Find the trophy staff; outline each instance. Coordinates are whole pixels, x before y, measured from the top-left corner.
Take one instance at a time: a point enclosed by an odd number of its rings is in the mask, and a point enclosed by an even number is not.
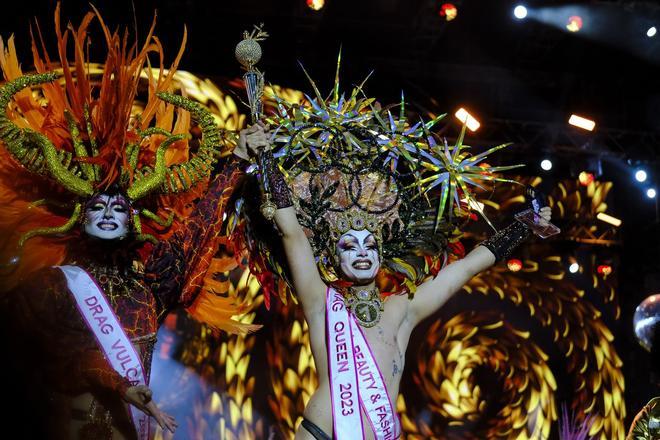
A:
[[[262,99],[264,87],[264,74],[255,67],[261,58],[262,54],[261,46],[258,42],[263,40],[268,37],[268,33],[263,32],[263,23],[259,25],[255,25],[251,33],[243,31],[243,40],[238,43],[235,49],[235,57],[246,71],[243,76],[245,86],[249,104],[252,124],[256,124],[261,116],[263,108]],[[267,152],[263,151],[258,155],[258,162],[260,170],[260,181],[263,197],[262,203],[260,207],[261,212],[267,220],[272,220],[275,214],[277,207],[272,200],[268,180],[265,176]]]

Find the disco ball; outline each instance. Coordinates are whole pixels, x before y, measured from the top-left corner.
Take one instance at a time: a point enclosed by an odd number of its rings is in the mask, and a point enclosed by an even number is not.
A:
[[[660,340],[654,340],[655,334],[660,334],[660,328],[656,328],[660,325],[660,294],[654,294],[643,300],[637,307],[634,314],[633,321],[634,329],[637,340],[643,348],[650,352],[653,348],[653,344],[660,344]]]

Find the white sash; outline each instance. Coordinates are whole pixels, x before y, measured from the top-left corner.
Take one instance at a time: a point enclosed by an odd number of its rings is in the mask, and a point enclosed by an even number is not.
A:
[[[398,438],[396,415],[387,391],[384,380],[361,328],[345,307],[342,296],[332,288],[328,288],[326,304],[326,332],[328,352],[328,363],[333,415],[334,437],[339,440],[352,439],[365,439],[360,408],[365,412],[377,440],[393,440]]]
[[[134,385],[148,385],[147,378],[140,358],[127,336],[101,288],[87,272],[78,266],[67,265],[65,266],[56,266],[65,274],[68,288],[75,298],[76,304],[87,325],[95,337],[106,358],[114,370],[127,379]],[[149,438],[149,416],[131,405],[129,405],[132,418],[140,440],[145,440]]]

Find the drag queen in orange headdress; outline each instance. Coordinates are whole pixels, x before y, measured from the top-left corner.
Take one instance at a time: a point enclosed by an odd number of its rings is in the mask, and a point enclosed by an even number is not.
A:
[[[111,33],[98,12],[86,14],[79,27],[60,28],[59,6],[55,14],[58,57],[50,58],[39,33],[32,42],[35,73],[22,74],[12,40],[1,44],[0,62],[6,82],[0,88],[0,183],[3,323],[9,333],[11,353],[6,368],[27,369],[25,398],[33,415],[46,415],[49,422],[39,433],[48,438],[108,439],[113,438],[151,438],[150,417],[164,429],[175,430],[175,419],[159,410],[149,388],[149,372],[157,329],[169,310],[180,305],[217,329],[240,333],[252,329],[230,320],[241,308],[231,299],[204,289],[204,276],[222,239],[219,232],[226,200],[248,154],[243,143],[231,153],[210,112],[201,105],[173,92],[173,77],[184,46],[169,69],[151,67],[149,56],[163,57],[153,24],[143,45],[131,44],[126,34]],[[103,33],[107,52],[103,64],[93,64],[86,58],[89,42],[88,28],[96,18]],[[225,168],[212,179],[220,164]],[[141,105],[137,95],[147,95]]]

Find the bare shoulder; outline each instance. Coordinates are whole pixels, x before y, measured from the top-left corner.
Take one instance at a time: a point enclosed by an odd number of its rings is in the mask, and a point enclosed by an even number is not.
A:
[[[410,306],[410,301],[406,295],[393,295],[388,297],[385,303],[385,318],[391,323],[399,328],[404,323]]]
[[[383,321],[392,328],[393,332],[396,336],[396,340],[400,350],[405,353],[410,335],[416,324],[410,318],[410,314],[409,310],[412,304],[407,295],[396,295],[387,299]]]

